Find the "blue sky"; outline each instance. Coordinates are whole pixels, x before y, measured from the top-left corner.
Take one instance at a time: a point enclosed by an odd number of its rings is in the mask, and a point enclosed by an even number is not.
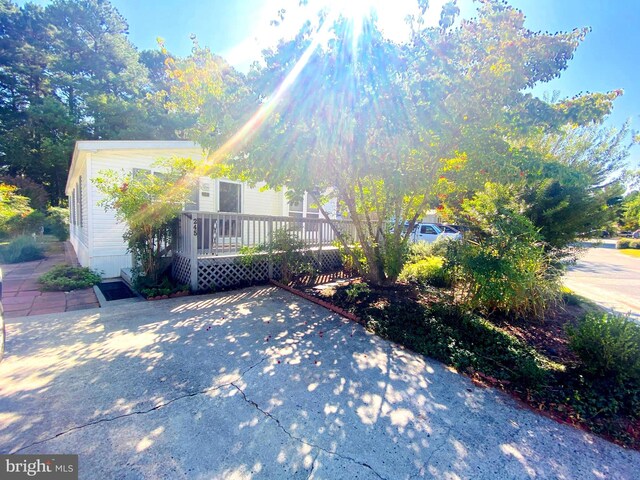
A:
[[[294,32],[314,5],[330,2],[342,6],[366,1],[374,3],[378,8],[382,26],[392,36],[397,35],[404,26],[403,20],[416,0],[308,0],[312,7],[298,8],[298,0],[139,0],[111,0],[129,23],[131,40],[139,49],[157,48],[156,37],[163,37],[170,52],[180,55],[188,54],[191,45],[190,34],[195,34],[201,44],[222,55],[243,70],[254,60],[259,59],[261,48],[275,44],[278,37]],[[511,4],[523,10],[527,18],[527,25],[530,29],[554,32],[589,26],[592,30],[561,77],[536,89],[536,93],[559,91],[562,97],[572,96],[580,92],[608,91],[621,88],[626,93],[616,101],[615,109],[606,124],[619,126],[627,119],[632,119],[632,129],[640,130],[640,0],[508,0]],[[276,28],[269,25],[279,8],[288,9],[288,16],[284,25]],[[458,0],[463,14],[470,15],[473,9],[472,0]],[[439,6],[446,0],[431,0],[433,15],[432,22],[436,23]],[[640,147],[634,147],[632,163],[636,168],[640,167]],[[46,4],[46,0],[36,2]]]

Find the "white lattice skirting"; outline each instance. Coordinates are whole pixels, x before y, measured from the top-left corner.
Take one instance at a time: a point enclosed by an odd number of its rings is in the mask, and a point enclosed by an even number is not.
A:
[[[266,255],[255,256],[252,262],[244,261],[242,256],[233,256],[198,258],[197,263],[198,274],[197,279],[198,291],[242,286],[256,282],[264,282],[270,278],[281,279],[280,267]],[[342,267],[341,257],[338,249],[333,248],[309,252],[318,272],[326,272],[338,270]],[[172,269],[174,278],[180,283],[191,284],[191,259],[178,253],[174,255]]]
[[[172,266],[172,273],[173,277],[178,283],[183,284],[190,284],[190,261],[189,257],[184,256],[178,253],[174,253],[173,257]]]

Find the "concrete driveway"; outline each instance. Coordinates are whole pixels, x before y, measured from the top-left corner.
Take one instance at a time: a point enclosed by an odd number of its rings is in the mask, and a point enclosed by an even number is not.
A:
[[[80,478],[128,478],[207,479],[214,478],[370,478],[401,479],[418,478],[637,478],[640,455],[533,413],[497,391],[480,388],[440,364],[375,337],[356,324],[344,320],[315,305],[273,288],[254,288],[227,294],[193,297],[13,320],[8,325],[7,357],[0,367],[0,452],[80,454]]]
[[[628,315],[640,321],[640,259],[632,256],[626,255],[615,249],[616,240],[604,240],[600,242],[590,242],[584,244],[587,248],[576,264],[569,269],[565,277],[565,285],[577,293],[607,308]]]

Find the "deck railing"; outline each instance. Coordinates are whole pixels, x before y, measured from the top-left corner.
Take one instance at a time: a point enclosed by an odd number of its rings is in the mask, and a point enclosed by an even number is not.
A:
[[[334,245],[340,234],[352,241],[356,237],[353,222],[349,220],[332,220],[334,227],[326,219],[225,213],[193,212],[183,212],[180,218],[179,232],[175,251],[187,256],[216,256],[241,254],[243,247],[253,247],[269,244],[278,230],[285,230],[295,233],[304,244],[305,249],[319,248]]]

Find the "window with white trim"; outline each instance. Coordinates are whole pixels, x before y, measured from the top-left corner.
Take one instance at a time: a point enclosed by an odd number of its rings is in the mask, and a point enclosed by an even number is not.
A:
[[[241,213],[242,209],[242,193],[241,189],[242,185],[239,183],[223,181],[219,181],[219,196],[218,211],[224,213]]]
[[[77,194],[76,198],[77,202],[77,224],[81,227],[83,227],[83,199],[82,178],[80,175],[77,188]]]
[[[75,188],[74,188],[71,193],[69,202],[69,206],[70,212],[69,211],[70,219],[70,224],[75,226],[76,224],[75,211],[76,204],[75,206]]]
[[[297,200],[289,202],[289,216],[299,218],[316,218],[316,219],[320,217],[319,208],[313,201],[310,195],[305,192],[301,200]]]

